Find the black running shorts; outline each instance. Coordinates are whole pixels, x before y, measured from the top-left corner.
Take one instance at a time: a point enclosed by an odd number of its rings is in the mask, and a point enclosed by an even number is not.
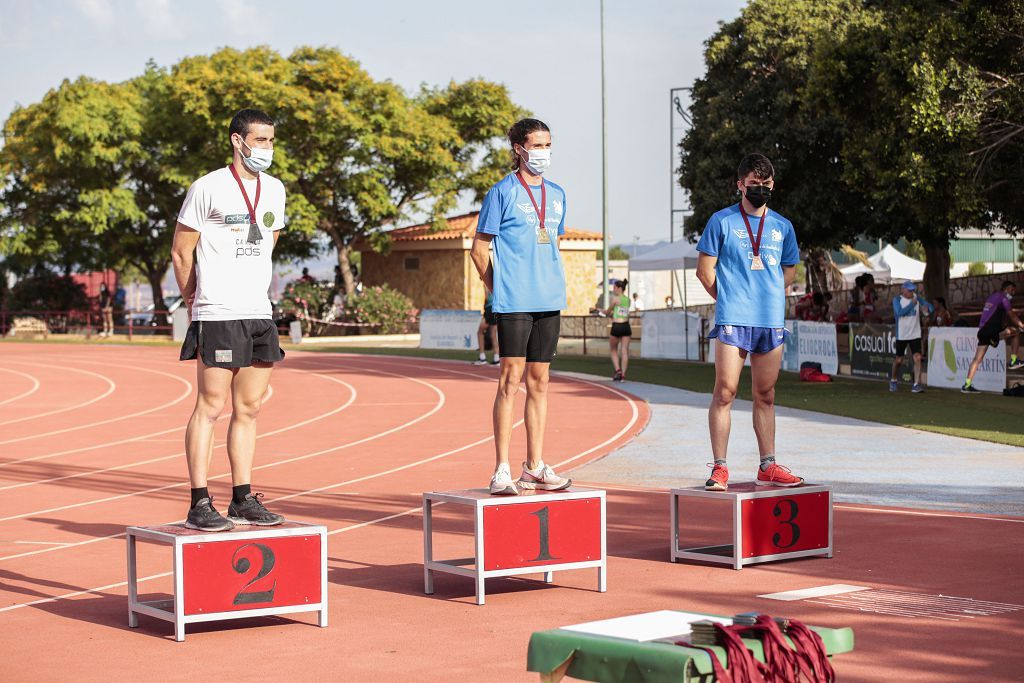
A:
[[[488,326],[497,324],[497,320],[496,315],[490,307],[485,307],[483,311],[483,319]]]
[[[502,357],[525,357],[526,362],[535,362],[550,363],[555,356],[560,329],[560,311],[544,312],[497,313],[498,339]]]
[[[187,332],[180,354],[181,361],[196,359],[198,354],[206,366],[226,368],[250,367],[255,363],[275,363],[284,359],[285,353],[280,347],[277,329],[272,320],[262,319],[247,319],[223,321],[193,321]]]
[[[1001,325],[995,326],[987,325],[978,329],[977,336],[979,345],[984,345],[986,344],[994,348],[998,346],[1003,328]]]
[[[611,336],[619,338],[626,337],[632,337],[632,332],[630,324],[627,322],[613,322],[611,328]]]
[[[915,338],[917,339],[905,340],[896,340],[896,356],[900,358],[904,356],[909,345],[912,354],[920,354],[922,349],[921,338]]]

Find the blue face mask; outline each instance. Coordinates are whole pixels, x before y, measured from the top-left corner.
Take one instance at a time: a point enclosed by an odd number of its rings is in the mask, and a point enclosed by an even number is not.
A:
[[[242,145],[249,149],[251,155],[247,157],[243,155],[242,162],[248,170],[254,173],[265,171],[270,167],[273,159],[273,149],[253,148],[248,145],[242,140]]]

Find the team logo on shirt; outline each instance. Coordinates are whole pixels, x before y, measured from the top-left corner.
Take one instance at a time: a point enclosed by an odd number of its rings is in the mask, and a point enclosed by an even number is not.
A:
[[[739,239],[744,239],[747,235],[746,231],[742,230],[734,229],[733,232]]]
[[[248,224],[248,214],[229,214],[224,216],[224,222],[229,225],[236,224]]]
[[[561,214],[563,213],[563,204],[561,200],[553,200],[552,205],[553,208],[556,213]]]
[[[774,255],[770,254],[766,254],[766,258],[769,265],[774,266],[778,264],[778,261]]]
[[[263,223],[266,228],[271,228],[274,222],[275,217],[273,212],[268,211],[262,216]]]
[[[781,231],[773,229],[771,233],[772,240],[778,242],[783,240]]]

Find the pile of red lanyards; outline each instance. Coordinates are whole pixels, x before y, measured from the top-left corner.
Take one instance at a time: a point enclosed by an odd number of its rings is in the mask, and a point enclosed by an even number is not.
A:
[[[805,680],[814,683],[833,683],[836,678],[820,636],[797,620],[781,620],[781,624],[770,616],[762,614],[758,616],[753,624],[736,624],[729,626],[713,623],[717,644],[726,650],[727,666],[723,667],[716,654],[709,648],[684,641],[676,641],[677,645],[697,648],[708,652],[712,663],[715,680],[719,683],[792,683]],[[757,660],[743,642],[742,635],[760,637],[763,645],[764,664]],[[786,642],[784,633],[790,637],[793,647]]]

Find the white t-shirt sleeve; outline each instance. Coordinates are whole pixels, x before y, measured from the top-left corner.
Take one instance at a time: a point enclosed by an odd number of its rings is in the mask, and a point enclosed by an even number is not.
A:
[[[177,218],[178,222],[201,233],[210,213],[212,196],[206,191],[205,184],[201,180],[195,182],[190,186]]]

